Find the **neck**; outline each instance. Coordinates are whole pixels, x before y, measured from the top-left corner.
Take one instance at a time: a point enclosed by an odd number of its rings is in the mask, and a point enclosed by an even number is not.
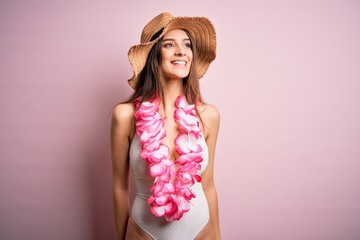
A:
[[[163,89],[164,93],[164,102],[167,107],[174,106],[175,100],[176,102],[177,97],[184,94],[183,89],[182,80],[177,80],[173,81],[167,81],[164,85]]]

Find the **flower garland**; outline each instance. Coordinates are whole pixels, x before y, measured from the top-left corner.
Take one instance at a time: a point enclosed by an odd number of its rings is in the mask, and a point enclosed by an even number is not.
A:
[[[158,113],[160,102],[160,98],[156,97],[151,101],[144,102],[139,105],[138,100],[135,104],[137,110],[135,114],[136,120],[136,129],[142,144],[141,157],[147,161],[149,171],[154,180],[151,190],[152,194],[148,199],[151,211],[155,216],[160,217],[164,216],[167,221],[179,220],[185,212],[189,212],[191,205],[190,200],[196,196],[191,189],[195,182],[200,182],[201,178],[197,172],[201,169],[202,155],[202,149],[200,142],[202,135],[199,120],[196,114],[194,104],[188,104],[184,96],[179,96],[176,101],[176,108],[174,115],[175,120],[178,124],[179,132],[175,140],[176,151],[179,155],[175,162],[170,159],[170,154],[169,147],[161,142],[166,135],[164,127],[164,118]],[[180,166],[174,170],[173,164]]]

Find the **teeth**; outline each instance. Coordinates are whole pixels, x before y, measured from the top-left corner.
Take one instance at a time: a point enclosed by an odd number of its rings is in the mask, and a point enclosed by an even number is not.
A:
[[[174,61],[171,63],[176,64],[184,65],[187,63],[184,61]]]

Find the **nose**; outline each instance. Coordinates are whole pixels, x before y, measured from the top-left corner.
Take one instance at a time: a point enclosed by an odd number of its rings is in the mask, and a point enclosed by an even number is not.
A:
[[[180,46],[178,46],[177,48],[176,46],[175,55],[178,56],[182,56],[186,55],[186,52],[184,47]]]

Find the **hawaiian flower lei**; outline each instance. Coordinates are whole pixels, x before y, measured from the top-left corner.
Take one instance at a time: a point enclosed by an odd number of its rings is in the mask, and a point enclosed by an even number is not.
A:
[[[164,127],[164,118],[158,113],[160,102],[160,98],[156,97],[151,101],[144,102],[140,104],[134,103],[138,109],[135,114],[136,120],[136,129],[142,144],[141,157],[147,161],[149,171],[151,176],[155,178],[151,189],[152,195],[147,199],[151,207],[151,212],[158,217],[164,216],[167,221],[179,220],[185,212],[189,212],[191,205],[190,200],[196,196],[191,189],[195,181],[200,182],[201,178],[197,172],[201,169],[202,155],[202,149],[200,142],[202,135],[199,120],[196,114],[194,104],[188,104],[184,96],[179,96],[176,101],[176,109],[174,113],[175,120],[178,124],[179,132],[175,140],[176,150],[179,155],[175,162],[170,159],[170,154],[169,147],[161,142],[166,135]],[[180,166],[174,170],[172,166],[176,163]]]

